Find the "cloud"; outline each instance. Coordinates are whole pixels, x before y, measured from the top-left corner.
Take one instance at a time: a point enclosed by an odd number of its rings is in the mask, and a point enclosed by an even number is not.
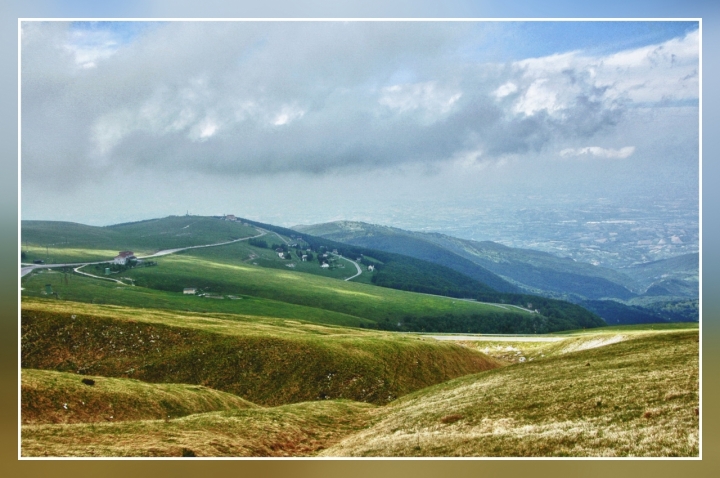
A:
[[[445,88],[439,88],[436,82],[426,82],[413,84],[395,85],[382,88],[381,95],[377,102],[399,113],[414,113],[421,111],[425,117],[436,117],[449,113],[456,102],[462,97],[462,93]]]
[[[509,81],[501,86],[493,93],[497,99],[502,98],[516,92],[519,89],[515,83]]]
[[[477,164],[531,152],[564,150],[579,156],[628,157],[627,149],[566,149],[567,144],[587,144],[599,134],[611,132],[630,108],[661,108],[674,101],[698,100],[698,32],[659,44],[601,56],[589,56],[578,51],[502,64],[485,63],[463,53],[468,45],[482,44],[484,24],[364,22],[176,22],[152,24],[135,36],[124,35],[125,27],[78,28],[78,24],[53,22],[22,24],[22,143],[23,181],[61,187],[69,182],[96,181],[115,171],[149,172],[177,171],[234,177],[296,172],[312,174],[374,170],[408,164]]]
[[[592,146],[590,147],[586,147],[574,149],[572,148],[563,149],[560,153],[560,157],[583,157],[592,156],[601,158],[618,159],[624,159],[630,157],[635,151],[635,146],[629,146],[618,149],[612,149]]]

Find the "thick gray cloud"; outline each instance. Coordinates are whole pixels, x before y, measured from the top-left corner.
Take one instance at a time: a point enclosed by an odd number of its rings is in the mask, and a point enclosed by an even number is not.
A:
[[[98,180],[125,171],[163,174],[170,171],[241,177],[298,172],[317,174],[347,171],[365,171],[408,164],[473,164],[531,153],[631,148],[636,144],[612,144],[608,133],[635,106],[698,100],[698,33],[663,43],[603,57],[592,57],[573,52],[504,64],[481,63],[471,51],[482,46],[490,26],[472,23],[178,22],[148,25],[127,38],[124,29],[81,28],[65,23],[29,23],[22,25],[22,185],[42,183],[49,188]],[[600,136],[607,142],[595,145]]]

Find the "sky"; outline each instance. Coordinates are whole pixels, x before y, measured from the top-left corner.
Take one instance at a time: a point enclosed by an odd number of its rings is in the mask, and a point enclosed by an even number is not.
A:
[[[683,199],[698,198],[699,112],[699,32],[697,22],[125,22],[28,22],[21,24],[21,219],[61,220],[104,225],[176,214],[230,214],[282,225],[360,218],[371,223],[381,210],[415,204],[420,197],[428,215],[436,204],[480,205],[484,197],[507,194],[516,200],[576,196],[579,202],[599,197]]]

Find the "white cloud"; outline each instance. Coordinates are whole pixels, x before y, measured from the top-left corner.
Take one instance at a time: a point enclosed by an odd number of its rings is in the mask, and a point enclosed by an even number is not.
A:
[[[596,146],[589,146],[591,147],[575,148],[577,149],[571,148],[563,149],[560,153],[560,157],[585,157],[592,156],[601,158],[618,159],[624,159],[630,157],[635,151],[635,146],[629,146],[618,149],[603,148]]]
[[[219,125],[213,120],[207,117],[202,123],[198,125],[199,127],[199,140],[204,141],[211,137],[215,134],[219,127]]]
[[[111,32],[104,30],[76,30],[69,33],[67,42],[62,47],[73,55],[76,65],[84,69],[93,68],[97,67],[97,63],[102,60],[106,60],[116,53],[120,46],[118,41]]]
[[[655,104],[671,101],[696,100],[699,96],[698,66],[699,62],[699,35],[697,30],[682,37],[669,40],[659,44],[642,47],[602,56],[590,56],[578,51],[518,61],[511,65],[511,80],[507,80],[491,94],[497,99],[515,93],[517,97],[511,110],[518,115],[531,116],[544,111],[552,117],[564,117],[566,111],[574,108],[581,102],[597,103],[610,110],[618,108],[624,103]]]
[[[644,107],[632,109],[647,116],[661,114],[652,102],[697,97],[697,33],[661,44],[605,56],[591,56],[577,51],[505,64],[491,64],[447,54],[467,45],[469,33],[457,25],[438,22],[431,25],[379,23],[228,23],[179,22],[161,23],[129,42],[114,45],[111,36],[72,42],[74,50],[63,49],[72,26],[52,22],[22,29],[23,171],[39,171],[62,183],[66,162],[76,161],[79,169],[137,166],[248,176],[293,171],[317,174],[333,171],[386,168],[404,164],[457,163],[458,167],[478,167],[513,155],[521,161],[534,161],[532,154],[558,151],[569,145],[604,144],[633,144],[646,153],[647,144],[616,129],[636,100]],[[564,156],[628,157],[633,151],[593,149],[565,150]],[[677,142],[696,141],[686,135]],[[92,71],[79,68],[93,63]],[[213,161],[196,161],[199,156]]]
[[[513,109],[517,113],[521,113],[527,116],[531,116],[540,111],[544,110],[550,113],[557,111],[561,107],[558,103],[558,94],[553,89],[546,86],[548,79],[544,78],[534,81],[527,89],[519,100],[515,104]]]
[[[507,96],[515,92],[519,89],[515,83],[509,81],[501,86],[493,93],[495,97],[499,99]]]
[[[462,97],[462,93],[449,88],[439,87],[435,81],[410,84],[395,85],[383,88],[378,103],[400,113],[413,112],[419,110],[432,116],[438,116],[446,114],[451,111],[454,104]]]
[[[273,125],[278,126],[285,125],[303,117],[306,112],[296,106],[287,106],[283,106],[279,113],[275,116],[272,122]]]

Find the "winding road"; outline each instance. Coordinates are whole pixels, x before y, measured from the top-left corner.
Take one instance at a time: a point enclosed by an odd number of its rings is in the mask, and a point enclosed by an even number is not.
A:
[[[348,281],[349,281],[354,278],[359,276],[363,273],[361,268],[357,262],[353,261],[338,254],[331,253],[332,256],[338,257],[351,263],[356,267],[357,271],[358,272],[354,275],[343,280]]]
[[[27,275],[36,269],[49,268],[72,267],[74,271],[80,274],[92,277],[118,282],[122,284],[119,280],[96,276],[77,270],[88,265],[104,264],[112,261],[112,259],[103,261],[74,263],[54,264],[21,264],[20,275],[21,278]],[[257,229],[260,234],[253,236],[217,243],[162,250],[152,254],[138,257],[138,259],[145,259],[163,256],[190,249],[212,247],[225,245],[256,238],[267,234],[267,231]]]
[[[568,337],[542,337],[522,335],[423,335],[437,340],[460,341],[491,341],[514,342],[554,342],[564,340]]]
[[[29,274],[35,269],[67,267],[72,267],[74,271],[79,274],[99,279],[113,281],[124,285],[128,285],[120,280],[106,277],[97,276],[78,270],[88,265],[104,264],[112,261],[112,259],[104,261],[75,263],[55,264],[21,264],[20,275],[21,278]],[[152,254],[138,257],[138,259],[146,259],[164,256],[186,250],[219,246],[226,245],[256,238],[266,235],[271,232],[255,226],[258,235],[217,243],[162,250]],[[349,281],[361,275],[363,270],[357,262],[337,254],[331,253],[331,255],[352,263],[356,268],[357,272],[356,274],[343,280]],[[537,312],[522,307],[509,304],[500,304],[484,302],[481,303],[502,308],[513,307],[531,313]],[[447,299],[479,302],[474,299],[461,299],[431,294],[422,294],[433,296],[446,298]],[[459,340],[457,339],[443,338],[446,336],[438,336],[434,338],[441,340]],[[469,338],[463,340],[491,340],[487,338],[481,337],[479,338]],[[273,233],[286,243],[289,243],[277,233]]]

